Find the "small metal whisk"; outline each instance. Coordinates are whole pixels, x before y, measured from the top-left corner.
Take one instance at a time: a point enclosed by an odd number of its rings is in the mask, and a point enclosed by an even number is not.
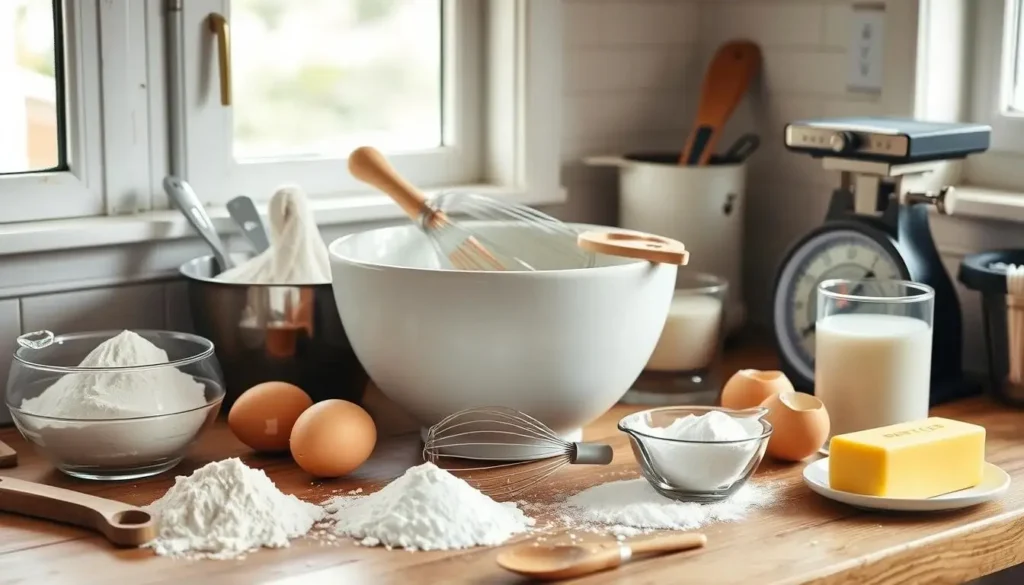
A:
[[[596,260],[595,254],[577,245],[578,232],[555,218],[526,206],[477,194],[461,193],[445,193],[430,199],[397,173],[382,154],[374,148],[365,146],[356,149],[349,155],[348,168],[354,177],[388,194],[423,230],[440,256],[457,269],[499,271],[506,270],[531,271],[546,267],[562,269],[592,267]],[[490,237],[484,237],[477,231],[450,218],[454,215],[464,215],[480,222],[499,222],[501,229],[488,230]],[[529,237],[522,237],[525,229]]]
[[[423,450],[423,458],[457,475],[479,490],[496,499],[506,499],[523,492],[539,484],[563,467],[572,464],[608,465],[611,461],[614,453],[608,444],[567,442],[538,420],[517,410],[501,407],[482,407],[462,410],[445,418],[428,429]],[[474,461],[492,461],[505,462],[480,466]]]

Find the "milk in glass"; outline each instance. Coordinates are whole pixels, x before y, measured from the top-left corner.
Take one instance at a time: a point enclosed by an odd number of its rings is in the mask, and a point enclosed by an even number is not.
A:
[[[929,323],[919,319],[904,316],[883,314],[849,313],[829,315],[817,321],[815,357],[815,394],[825,405],[831,418],[831,435],[835,435],[925,418],[929,409],[932,333]]]

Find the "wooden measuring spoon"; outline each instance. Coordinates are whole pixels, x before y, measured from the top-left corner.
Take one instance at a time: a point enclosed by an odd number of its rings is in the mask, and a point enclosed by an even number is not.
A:
[[[136,547],[155,539],[157,532],[156,523],[151,514],[137,507],[123,503],[52,486],[0,476],[0,510],[12,513],[57,521],[91,529],[102,534],[112,543],[119,546]]]
[[[738,105],[761,66],[761,51],[757,44],[749,41],[733,41],[724,44],[718,49],[710,64],[703,81],[697,115],[694,124],[679,161],[680,165],[706,165],[714,152],[717,142],[726,123]]]
[[[700,533],[683,533],[652,538],[629,543],[625,542],[601,545],[554,545],[544,546],[520,545],[500,553],[497,558],[498,565],[509,571],[538,580],[551,581],[580,577],[616,567],[630,560],[634,555],[672,553],[703,547],[707,541],[705,535]]]
[[[18,463],[18,460],[16,451],[8,445],[2,441],[0,441],[0,468],[5,468],[16,467]]]
[[[589,231],[579,234],[577,241],[578,246],[587,251],[625,257],[641,259],[656,263],[683,265],[688,263],[689,253],[681,242],[668,238],[651,234],[627,232],[607,232]]]

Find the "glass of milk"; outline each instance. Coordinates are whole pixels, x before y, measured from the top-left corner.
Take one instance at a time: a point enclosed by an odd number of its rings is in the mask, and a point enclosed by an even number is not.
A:
[[[710,274],[681,271],[661,336],[643,372],[622,401],[626,403],[657,405],[714,405],[720,386],[711,374],[721,352],[725,320],[725,303],[728,292],[728,284],[724,279]]]
[[[926,418],[929,408],[934,290],[925,284],[896,280],[836,280],[824,280],[817,288],[817,318],[815,326],[815,394],[825,405],[831,418],[831,435],[835,435]]]

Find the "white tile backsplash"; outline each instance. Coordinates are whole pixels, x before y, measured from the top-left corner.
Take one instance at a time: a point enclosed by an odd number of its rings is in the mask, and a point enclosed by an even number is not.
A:
[[[22,327],[24,331],[49,330],[57,334],[78,331],[128,329],[163,329],[165,324],[164,287],[162,283],[95,289],[21,298]]]
[[[817,46],[823,37],[822,24],[825,18],[825,6],[819,3],[761,1],[757,2],[711,3],[700,4],[699,35],[702,44],[717,45],[733,39],[747,39],[758,43],[764,48],[799,45]]]
[[[663,90],[685,90],[692,75],[692,69],[699,66],[692,45],[666,46],[601,47],[587,48],[573,50],[566,56],[564,90],[569,95],[592,92]]]

